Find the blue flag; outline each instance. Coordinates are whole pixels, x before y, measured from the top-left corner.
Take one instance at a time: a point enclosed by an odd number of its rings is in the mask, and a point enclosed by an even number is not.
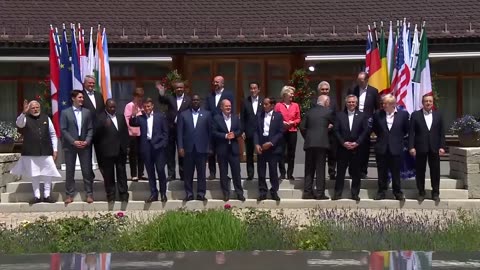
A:
[[[72,77],[72,88],[78,90],[82,90],[83,88],[81,75],[81,71],[79,58],[77,45],[76,36],[76,32],[73,24],[71,27],[72,35],[71,34],[72,43],[71,41],[72,63]]]
[[[71,63],[69,57],[69,53],[68,49],[66,31],[64,27],[63,32],[63,37],[61,42],[60,63],[60,89],[58,97],[59,107],[59,112],[71,106],[71,101],[70,94],[72,90],[72,76]]]

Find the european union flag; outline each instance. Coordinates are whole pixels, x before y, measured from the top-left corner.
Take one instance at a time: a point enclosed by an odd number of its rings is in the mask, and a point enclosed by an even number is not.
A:
[[[63,37],[61,42],[60,63],[60,88],[58,96],[59,112],[71,106],[71,101],[70,94],[72,90],[73,85],[72,84],[72,72],[71,65],[68,48],[67,41],[65,26],[63,28]]]

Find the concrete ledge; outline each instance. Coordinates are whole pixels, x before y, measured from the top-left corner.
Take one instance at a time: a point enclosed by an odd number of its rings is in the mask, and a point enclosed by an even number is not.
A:
[[[326,208],[330,209],[334,208],[371,209],[451,209],[455,210],[460,209],[476,209],[480,208],[480,200],[465,199],[461,200],[447,199],[441,201],[437,204],[430,200],[426,200],[420,203],[415,200],[408,200],[403,203],[393,200],[389,200],[375,201],[368,198],[357,203],[351,200],[343,199],[344,200],[332,201],[300,200],[284,200],[277,202],[271,200],[259,202],[255,200],[249,200],[242,202],[232,200],[227,203],[233,207],[244,208],[272,209],[287,208],[293,209],[306,208]],[[149,204],[142,202],[114,203],[100,202],[96,202],[89,204],[82,202],[75,202],[67,206],[62,203],[56,203],[52,204],[42,203],[31,206],[27,203],[4,203],[0,204],[0,212],[59,212],[82,211],[115,211],[138,210],[164,210],[189,209],[193,210],[223,208],[226,203],[220,200],[210,200],[207,202],[193,201],[186,203],[179,200],[171,200],[166,203],[157,202]]]
[[[7,188],[8,183],[14,182],[20,180],[20,177],[9,173],[19,159],[21,155],[18,153],[1,153],[0,156],[0,193],[6,191],[6,186]]]
[[[480,199],[480,147],[450,147],[450,177],[464,180],[465,186],[468,190],[468,198],[475,199]]]

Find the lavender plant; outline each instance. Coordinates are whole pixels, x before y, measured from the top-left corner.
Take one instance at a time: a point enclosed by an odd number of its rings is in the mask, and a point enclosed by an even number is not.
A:
[[[19,139],[20,136],[15,125],[9,122],[5,121],[0,121],[0,144],[7,144],[12,143]]]

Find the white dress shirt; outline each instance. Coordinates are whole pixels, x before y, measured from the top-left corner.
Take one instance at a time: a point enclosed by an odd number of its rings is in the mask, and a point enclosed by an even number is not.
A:
[[[76,119],[78,131],[78,136],[81,136],[82,122],[82,108],[77,108],[74,106],[72,106],[73,111]]]
[[[113,123],[116,129],[118,130],[118,122],[115,114],[113,115],[112,115],[107,112],[107,114]]]
[[[348,111],[348,115],[349,125],[350,132],[352,129],[353,123],[355,112],[356,111]]]
[[[147,140],[151,140],[152,139],[153,127],[153,121],[154,117],[153,116],[153,112],[148,115],[147,113]]]
[[[193,119],[194,128],[196,128],[196,126],[198,119],[200,110],[199,108],[196,112],[193,108],[191,111],[192,111],[192,115]]]
[[[184,98],[184,94],[181,95],[183,96],[178,97],[180,96],[176,96],[177,110],[178,111],[179,111],[182,104]]]
[[[218,104],[220,100],[222,94],[224,90],[223,87],[221,90],[217,92],[216,90],[215,99],[215,106],[218,106]]]
[[[397,112],[396,108],[395,111],[391,113],[386,112],[386,120],[388,129],[391,130],[392,125],[393,125],[395,113]]]
[[[430,130],[432,125],[433,120],[432,111],[431,109],[429,112],[428,112],[424,110],[423,109],[423,113],[424,117],[428,130]]]
[[[231,115],[227,116],[226,115],[222,113],[223,117],[224,120],[226,125],[229,132],[231,131]]]
[[[271,121],[273,114],[273,110],[268,113],[265,114],[264,123],[263,132],[263,136],[269,136],[269,130]]]
[[[96,102],[94,93],[94,89],[93,91],[90,91],[86,90],[87,94],[87,95],[91,101],[94,107],[95,109],[96,107]]]
[[[364,108],[366,96],[368,85],[367,86],[365,89],[361,89],[359,92],[359,111],[363,112],[364,110]]]
[[[258,104],[259,97],[258,96],[256,97],[251,97],[252,101],[252,105],[253,111],[255,115],[257,114]]]

